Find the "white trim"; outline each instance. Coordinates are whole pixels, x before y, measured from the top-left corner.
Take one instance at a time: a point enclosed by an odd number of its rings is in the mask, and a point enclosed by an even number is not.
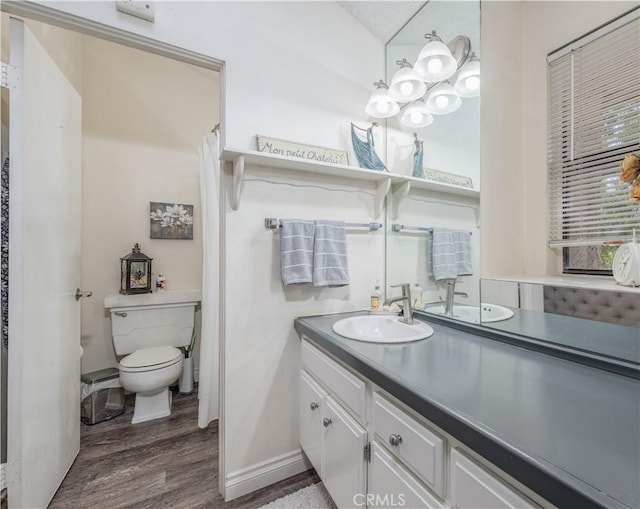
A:
[[[613,291],[638,294],[640,297],[640,287],[634,287],[618,285],[611,276],[568,275],[558,276],[539,276],[517,275],[506,275],[508,276],[491,277],[481,278],[484,280],[492,280],[510,282],[519,282],[553,286],[603,290]]]
[[[225,482],[225,501],[229,501],[264,487],[275,483],[310,469],[311,465],[303,454],[301,449],[297,449],[285,454],[278,456],[266,461],[258,463],[246,468],[230,473]]]
[[[640,8],[635,8],[635,9],[604,25],[564,46],[563,47],[548,54],[547,58],[547,62],[550,63],[595,40],[640,17]]]

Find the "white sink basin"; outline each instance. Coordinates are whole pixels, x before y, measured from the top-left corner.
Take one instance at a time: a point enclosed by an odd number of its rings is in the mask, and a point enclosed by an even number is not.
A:
[[[480,316],[482,323],[495,322],[510,319],[514,314],[511,309],[499,305],[486,303],[481,303],[482,312],[480,315],[480,307],[471,305],[461,304],[454,304],[453,311],[453,318],[457,318],[466,321],[474,323],[480,323]],[[427,312],[444,315],[444,305],[428,306],[423,310]]]
[[[399,316],[381,315],[365,315],[343,319],[336,322],[333,326],[333,331],[337,334],[347,338],[362,341],[381,343],[398,343],[414,341],[424,339],[429,337],[435,332],[430,326],[420,321],[416,321],[411,325],[401,322]]]

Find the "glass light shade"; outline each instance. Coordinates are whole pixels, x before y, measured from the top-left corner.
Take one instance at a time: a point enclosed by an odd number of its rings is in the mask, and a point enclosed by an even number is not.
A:
[[[417,75],[411,67],[401,67],[395,74],[389,87],[389,95],[397,101],[405,102],[409,102],[423,96],[426,91],[426,85],[422,79]]]
[[[399,106],[390,96],[387,89],[383,87],[380,87],[373,92],[365,109],[366,113],[370,116],[376,118],[387,118],[396,115],[399,111]]]
[[[431,89],[426,101],[426,107],[431,114],[441,115],[451,113],[457,110],[461,106],[462,102],[461,98],[458,96],[451,84],[447,82],[443,82]]]
[[[432,40],[425,45],[422,49],[415,64],[413,69],[420,78],[427,82],[431,83],[445,80],[453,75],[457,69],[457,63],[448,47],[442,41]]]
[[[403,126],[410,128],[416,128],[425,127],[433,123],[434,118],[425,105],[424,101],[418,100],[407,106],[401,115],[400,122]]]
[[[480,63],[477,58],[473,59],[473,58],[461,68],[458,74],[454,87],[457,94],[462,97],[475,97],[480,95]]]

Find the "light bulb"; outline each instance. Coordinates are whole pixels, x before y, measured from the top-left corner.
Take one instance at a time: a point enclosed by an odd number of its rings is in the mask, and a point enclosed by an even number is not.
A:
[[[400,86],[400,91],[403,96],[410,96],[414,91],[414,84],[409,81],[404,81]]]
[[[376,103],[376,109],[378,113],[383,114],[387,114],[389,111],[390,106],[389,102],[384,101],[380,101]]]
[[[423,120],[423,114],[419,111],[412,111],[409,116],[412,123],[417,124],[422,122]]]
[[[449,104],[449,100],[448,96],[444,95],[440,95],[435,98],[435,102],[437,107],[440,108],[446,108]]]
[[[476,76],[469,76],[465,81],[465,85],[468,90],[476,90],[479,88],[480,84],[480,79]]]
[[[427,68],[430,73],[435,74],[440,73],[443,67],[443,63],[441,59],[439,58],[433,58],[429,60],[427,64]]]

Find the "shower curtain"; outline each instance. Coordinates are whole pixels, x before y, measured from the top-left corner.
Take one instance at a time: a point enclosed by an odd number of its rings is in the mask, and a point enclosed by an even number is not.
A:
[[[217,130],[204,136],[202,146],[198,148],[200,163],[200,180],[203,240],[203,266],[202,299],[201,307],[202,311],[198,396],[199,400],[198,417],[198,426],[203,429],[213,420],[219,418],[219,332],[220,328],[219,313],[219,290],[220,191],[219,135]]]

